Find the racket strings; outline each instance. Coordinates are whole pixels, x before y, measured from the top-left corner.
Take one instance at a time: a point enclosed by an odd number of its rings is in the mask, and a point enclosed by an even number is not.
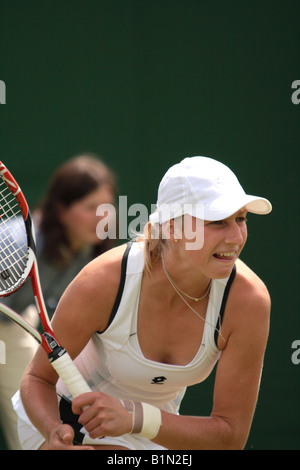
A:
[[[23,274],[27,264],[28,256],[28,249],[26,228],[20,207],[15,197],[11,192],[4,181],[0,179],[0,286],[1,290],[6,290],[13,287],[19,281]]]

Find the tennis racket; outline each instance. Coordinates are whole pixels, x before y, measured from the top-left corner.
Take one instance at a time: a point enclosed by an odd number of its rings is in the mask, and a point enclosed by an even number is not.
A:
[[[59,342],[52,331],[41,288],[36,257],[35,235],[29,208],[25,198],[18,184],[4,164],[0,160],[0,297],[5,297],[15,292],[24,284],[29,276],[31,280],[31,284],[43,332],[42,334],[19,315],[4,304],[0,303],[0,312],[15,322],[33,336],[43,347],[51,364],[61,378],[73,397],[83,393],[91,391],[69,355]]]

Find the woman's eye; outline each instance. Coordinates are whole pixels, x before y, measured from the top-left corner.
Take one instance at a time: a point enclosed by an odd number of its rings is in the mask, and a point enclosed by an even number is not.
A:
[[[213,225],[222,225],[223,223],[223,221],[221,220],[219,221],[214,221],[210,223]]]

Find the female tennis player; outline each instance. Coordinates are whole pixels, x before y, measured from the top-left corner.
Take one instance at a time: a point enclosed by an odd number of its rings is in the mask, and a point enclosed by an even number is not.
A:
[[[19,432],[24,449],[243,449],[247,440],[258,395],[264,355],[269,330],[270,298],[266,287],[256,274],[239,259],[247,238],[246,213],[267,214],[272,210],[268,199],[247,195],[230,169],[218,161],[204,157],[190,157],[170,168],[162,179],[158,192],[157,211],[151,215],[144,234],[135,241],[109,251],[90,263],[67,288],[54,315],[53,329],[73,358],[92,390],[70,401],[69,394],[49,364],[43,351],[39,349],[23,379],[20,398],[14,397],[15,408],[19,416]],[[181,416],[179,411],[186,387],[204,381],[217,364],[212,410],[210,416]]]

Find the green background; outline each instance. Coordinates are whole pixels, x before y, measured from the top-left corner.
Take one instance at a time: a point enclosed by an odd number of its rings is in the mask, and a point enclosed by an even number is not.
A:
[[[300,77],[300,0],[225,1],[221,0],[50,0],[0,0],[0,79],[6,83],[6,105],[0,105],[0,156],[17,178],[32,206],[37,202],[51,173],[62,161],[84,150],[99,153],[119,176],[120,194],[128,196],[128,205],[138,202],[148,205],[156,202],[157,185],[166,169],[185,156],[206,155],[222,161],[233,169],[248,192],[268,197],[273,203],[273,213],[267,217],[249,216],[249,239],[242,257],[265,281],[272,297],[272,321],[260,395],[247,449],[300,449],[300,366],[292,363],[292,341],[300,339],[299,302],[299,142],[300,105],[293,105],[291,84]],[[204,415],[211,411],[212,376],[205,383],[189,389],[181,412]]]

